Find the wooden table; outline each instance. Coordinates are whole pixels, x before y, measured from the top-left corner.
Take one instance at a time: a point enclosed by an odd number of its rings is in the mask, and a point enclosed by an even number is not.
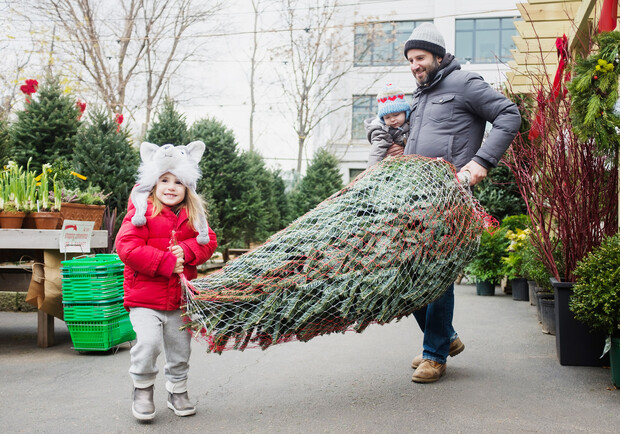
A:
[[[16,229],[0,229],[0,249],[15,250],[34,250],[38,259],[42,261],[44,250],[56,251],[60,252],[60,247],[59,242],[62,230]],[[54,316],[50,315],[38,309],[37,345],[43,349],[54,345]],[[105,248],[108,244],[108,234],[107,230],[96,230],[92,232],[90,243],[91,248]]]

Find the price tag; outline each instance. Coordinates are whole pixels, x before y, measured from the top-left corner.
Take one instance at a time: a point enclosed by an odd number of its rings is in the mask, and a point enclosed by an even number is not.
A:
[[[64,220],[59,241],[59,248],[61,253],[90,253],[90,244],[94,225],[94,221],[84,221]]]

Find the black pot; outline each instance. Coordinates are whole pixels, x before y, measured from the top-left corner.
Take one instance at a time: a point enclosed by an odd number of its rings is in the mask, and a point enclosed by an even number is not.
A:
[[[612,381],[616,387],[620,387],[620,338],[612,337],[611,339],[612,343],[610,351],[610,364],[612,377]]]
[[[527,281],[525,278],[517,278],[511,280],[512,294],[513,300],[522,301],[529,301],[529,289]]]
[[[549,293],[540,293],[541,295],[538,300],[539,305],[540,309],[540,317],[541,325],[543,333],[554,335],[556,334],[555,307],[554,295]]]
[[[489,281],[477,281],[476,283],[476,287],[477,295],[486,296],[490,296],[495,295],[495,285],[493,282]]]
[[[591,332],[587,326],[574,318],[574,314],[569,308],[569,302],[572,295],[574,282],[560,282],[551,277],[551,282],[554,288],[555,297],[556,347],[557,355],[561,365],[582,366],[596,366],[609,365],[609,359],[608,355],[601,358],[604,348],[606,336],[601,333]]]
[[[535,281],[529,280],[527,281],[528,285],[529,297],[530,305],[535,306],[537,306],[536,285]]]

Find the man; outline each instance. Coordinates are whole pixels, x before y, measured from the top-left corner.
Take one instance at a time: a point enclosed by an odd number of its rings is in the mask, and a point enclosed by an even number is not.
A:
[[[463,71],[453,55],[446,52],[444,39],[434,24],[423,23],[414,30],[405,45],[404,52],[418,86],[414,93],[410,118],[410,134],[403,154],[417,154],[428,157],[440,157],[454,164],[459,172],[469,172],[470,182],[472,186],[484,179],[489,169],[496,166],[518,131],[521,119],[518,109],[514,103],[492,88],[476,73]],[[424,334],[423,354],[413,359],[412,366],[415,370],[411,381],[422,383],[436,382],[445,373],[447,357],[459,354],[465,348],[452,325],[454,302],[454,285],[452,284],[440,298],[414,314]],[[487,122],[491,122],[492,126],[483,146],[481,144]]]

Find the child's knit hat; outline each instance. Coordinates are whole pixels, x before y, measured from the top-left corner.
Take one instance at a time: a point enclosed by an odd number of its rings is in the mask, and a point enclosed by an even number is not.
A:
[[[201,141],[195,141],[185,146],[176,146],[167,144],[160,147],[152,143],[142,142],[140,150],[141,162],[138,175],[137,184],[132,191],[130,196],[136,211],[131,221],[135,226],[143,226],[146,222],[147,199],[158,180],[162,175],[169,172],[175,176],[189,189],[195,192],[197,183],[201,173],[198,164],[205,150],[205,144]],[[201,245],[209,242],[208,227],[204,211],[200,209],[199,222],[195,223],[195,228],[198,233],[197,240]]]
[[[406,118],[408,119],[410,110],[410,106],[403,91],[399,88],[390,83],[385,86],[377,95],[378,112],[377,115],[383,122],[383,116],[393,113],[404,112],[406,113]]]

